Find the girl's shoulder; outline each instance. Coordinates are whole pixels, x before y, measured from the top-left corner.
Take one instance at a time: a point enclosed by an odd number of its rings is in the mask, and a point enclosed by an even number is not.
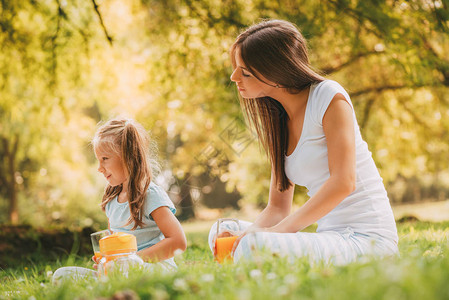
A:
[[[114,197],[108,200],[107,204],[106,202],[104,209],[105,207],[105,212],[108,213],[111,209],[113,207],[117,205],[118,204],[120,204],[117,201],[117,196]]]
[[[151,214],[151,212],[160,207],[165,206],[169,208],[173,213],[173,214],[176,213],[176,209],[173,203],[168,195],[163,188],[159,186],[152,181],[149,186],[146,200],[146,213],[147,215]]]
[[[168,195],[164,189],[158,185],[151,181],[147,191],[151,198],[152,194],[154,197],[161,198],[167,198],[169,199]]]

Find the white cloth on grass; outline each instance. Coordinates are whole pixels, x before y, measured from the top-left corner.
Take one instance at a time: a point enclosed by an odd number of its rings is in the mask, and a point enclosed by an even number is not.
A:
[[[98,272],[94,270],[88,268],[72,266],[67,267],[62,267],[57,269],[54,273],[52,277],[52,283],[57,284],[62,281],[67,280],[76,281],[82,279],[89,279],[98,280]],[[165,261],[155,263],[144,263],[143,267],[146,271],[150,271],[154,269],[170,272],[170,271],[174,271],[177,269],[173,265]]]
[[[362,257],[367,256],[387,256],[397,254],[397,246],[394,242],[376,235],[370,236],[354,232],[352,228],[348,227],[341,232],[333,231],[314,233],[303,232],[291,233],[258,232],[250,233],[243,237],[235,251],[234,262],[237,262],[243,259],[247,260],[251,260],[262,251],[275,254],[281,257],[286,257],[291,260],[296,258],[307,257],[312,264],[321,262],[342,265],[353,262]],[[213,251],[215,237],[217,230],[217,222],[212,227],[210,231],[208,240],[211,251]],[[221,224],[221,229],[226,229],[230,231],[238,231],[237,223],[226,221]],[[246,230],[252,223],[244,221],[239,221],[241,231]]]

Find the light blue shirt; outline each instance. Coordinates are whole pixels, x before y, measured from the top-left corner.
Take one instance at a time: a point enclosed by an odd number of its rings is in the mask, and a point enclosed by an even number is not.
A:
[[[128,225],[126,225],[130,217],[129,202],[121,203],[118,202],[118,197],[116,197],[108,203],[106,204],[105,211],[109,221],[110,229],[114,232],[123,232],[132,234],[136,236],[138,251],[152,246],[165,238],[163,234],[151,216],[151,213],[158,208],[164,206],[169,208],[174,215],[176,211],[173,203],[167,194],[162,188],[151,182],[147,194],[146,200],[143,207],[144,214],[142,219],[144,226],[142,227],[138,226],[135,230],[131,230],[134,224],[134,222]],[[176,266],[174,263],[173,258],[165,260],[172,265]]]

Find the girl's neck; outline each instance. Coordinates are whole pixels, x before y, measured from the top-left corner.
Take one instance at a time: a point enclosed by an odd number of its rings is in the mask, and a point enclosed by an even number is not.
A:
[[[128,202],[128,197],[127,192],[124,192],[122,190],[118,196],[118,199],[117,199],[119,203],[123,203]]]
[[[124,193],[122,192],[126,193],[128,192],[128,188],[129,178],[127,178],[122,184],[122,189],[121,193]]]
[[[124,184],[123,182],[122,190],[118,196],[118,202],[120,203],[124,203],[128,201],[128,186],[126,181]]]

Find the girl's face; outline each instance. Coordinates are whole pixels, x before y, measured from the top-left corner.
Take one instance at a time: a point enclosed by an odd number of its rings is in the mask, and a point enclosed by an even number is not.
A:
[[[103,174],[111,186],[117,186],[121,184],[126,183],[128,179],[127,173],[123,164],[121,157],[112,151],[106,151],[105,147],[101,147],[101,145],[95,148],[95,154],[97,159],[99,163],[98,171]]]
[[[236,67],[233,72],[230,78],[236,84],[240,94],[244,98],[256,98],[268,96],[272,93],[274,88],[275,84],[266,79],[262,75],[258,74],[256,75],[267,83],[261,81],[248,71],[240,56],[240,50],[236,49],[235,53],[235,57]]]

